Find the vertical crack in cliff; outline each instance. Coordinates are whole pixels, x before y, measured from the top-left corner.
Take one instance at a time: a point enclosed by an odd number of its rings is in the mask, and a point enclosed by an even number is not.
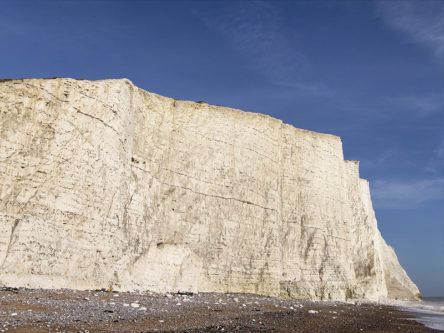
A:
[[[73,107],[76,111],[76,112],[96,120],[100,122],[104,125],[112,130],[118,135],[120,135],[119,134],[116,129],[111,126],[104,121],[102,119],[87,113],[80,111],[80,109],[79,108]]]
[[[284,226],[282,215],[283,213],[283,175],[284,161],[283,157],[284,137],[284,125],[282,121],[279,130],[279,171],[278,175],[279,187],[278,189],[279,193],[278,199],[279,198],[278,231],[278,236],[281,242],[281,244],[285,244],[286,240],[286,235],[287,231],[284,232]],[[280,270],[279,280],[282,280],[282,277],[285,272],[284,265],[285,260],[284,259],[284,251],[285,245],[280,247]],[[288,289],[286,292],[289,293]],[[281,283],[278,284],[281,285]]]
[[[109,128],[116,134],[118,139],[122,146],[122,149],[126,152],[125,143],[120,137],[120,135],[116,129],[104,121],[100,118],[84,112],[80,111],[80,109],[76,107],[73,107],[76,111],[78,113],[91,118],[100,122],[105,126],[108,128]]]
[[[95,97],[91,96],[88,95],[83,92],[79,92],[81,95],[87,98],[92,99],[99,102],[100,103],[105,106],[109,109],[116,115],[118,114],[117,110],[115,110],[113,106],[110,105]]]
[[[16,229],[20,222],[20,220],[19,219],[15,219],[12,226],[8,244],[5,252],[5,256],[1,265],[0,266],[1,269],[4,265],[10,253],[11,248],[13,244],[13,241],[15,234]]]
[[[125,151],[125,145],[121,138],[120,139],[120,135],[116,129],[110,125],[100,118],[87,113],[81,111],[79,108],[72,106],[72,108],[76,110],[77,113],[81,114],[96,120],[100,122],[105,126],[109,128],[115,132],[118,137],[119,140],[122,145],[122,147]],[[37,86],[29,83],[24,83],[25,86],[32,87],[40,89],[49,95],[53,98],[62,103],[67,103],[70,101],[66,100],[63,100],[53,93],[52,93],[45,88],[41,86]],[[98,99],[88,95],[80,91],[79,93],[83,96],[97,101],[110,110],[116,115],[117,111],[111,106],[104,102]]]
[[[25,86],[30,87],[38,88],[38,89],[42,90],[49,95],[58,101],[62,103],[65,103],[69,101],[65,100],[64,100],[60,98],[54,94],[49,91],[45,88],[41,86],[37,86],[29,83],[24,83]]]

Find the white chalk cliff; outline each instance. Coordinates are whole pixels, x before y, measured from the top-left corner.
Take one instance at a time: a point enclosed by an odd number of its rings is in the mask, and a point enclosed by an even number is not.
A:
[[[419,291],[400,265],[394,252],[385,242],[378,231],[367,182],[359,177],[358,162],[344,160],[340,137],[295,128],[269,116],[201,103],[175,100],[144,91],[125,79],[96,81],[65,79],[25,79],[0,81],[0,285],[28,287],[90,289],[111,287],[121,290],[245,292],[284,297],[316,299],[362,298],[376,300],[384,298],[415,298]]]

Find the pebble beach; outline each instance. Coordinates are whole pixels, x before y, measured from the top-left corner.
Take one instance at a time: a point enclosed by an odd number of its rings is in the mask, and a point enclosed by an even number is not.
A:
[[[407,313],[396,307],[372,303],[319,302],[289,300],[245,294],[195,293],[182,292],[161,294],[146,292],[122,292],[99,290],[93,291],[25,289],[21,288],[0,288],[0,332],[79,332],[225,332],[312,332],[342,332],[376,332],[380,333],[399,332],[405,333],[442,332],[424,326]]]

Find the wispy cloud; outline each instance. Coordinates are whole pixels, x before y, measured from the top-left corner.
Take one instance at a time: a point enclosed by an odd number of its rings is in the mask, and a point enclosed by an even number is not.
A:
[[[364,106],[337,92],[335,88],[317,80],[309,79],[313,71],[310,61],[303,51],[303,46],[298,43],[298,31],[290,30],[284,24],[282,9],[271,2],[259,1],[240,1],[230,3],[225,11],[197,13],[199,17],[209,29],[227,40],[232,47],[252,70],[261,75],[269,83],[286,89],[279,90],[279,99],[286,96],[293,99],[308,99],[326,104],[332,104],[346,112],[354,112],[358,109],[364,109]],[[363,111],[364,115],[369,114]]]
[[[441,140],[440,144],[439,145],[436,149],[435,152],[435,156],[441,161],[441,165],[443,165],[444,157],[444,140]]]
[[[246,59],[251,66],[274,84],[288,86],[299,86],[300,74],[309,67],[307,58],[285,37],[282,27],[282,20],[279,10],[271,3],[259,1],[243,1],[241,2],[233,2],[226,13],[206,13],[206,15],[199,15],[207,27],[225,37],[237,52]],[[304,86],[310,93],[319,93],[323,88],[316,85]]]
[[[422,45],[430,50],[442,62],[444,54],[444,2],[437,0],[403,0],[399,1],[393,0],[378,1],[378,9],[386,23],[395,30],[405,35],[411,41]]]
[[[391,160],[395,159],[397,155],[397,151],[396,149],[392,147],[386,146],[384,150],[376,156],[370,159],[361,160],[360,165],[368,169],[378,169],[388,164]]]
[[[440,142],[433,152],[428,165],[425,170],[431,173],[434,174],[444,175],[444,139],[442,136]]]
[[[386,180],[379,180],[372,183],[371,182],[373,202],[377,208],[415,208],[429,202],[438,201],[444,201],[444,178],[440,177],[438,178],[424,179],[408,181]]]
[[[382,104],[387,108],[391,109],[395,112],[408,113],[419,117],[423,117],[442,112],[444,109],[444,95],[441,93],[428,93],[430,94],[414,95],[408,95],[398,96],[387,98],[382,100]]]

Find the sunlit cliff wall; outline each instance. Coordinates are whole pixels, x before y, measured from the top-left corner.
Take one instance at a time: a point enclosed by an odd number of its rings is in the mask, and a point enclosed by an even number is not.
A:
[[[339,137],[298,129],[268,116],[200,103],[174,100],[141,90],[127,80],[81,81],[70,79],[27,79],[0,82],[0,284],[29,287],[91,289],[111,287],[122,290],[247,292],[285,297],[317,299],[380,298],[414,298],[418,291],[380,235],[371,202],[368,182],[359,178],[358,162],[343,160],[342,144]]]

